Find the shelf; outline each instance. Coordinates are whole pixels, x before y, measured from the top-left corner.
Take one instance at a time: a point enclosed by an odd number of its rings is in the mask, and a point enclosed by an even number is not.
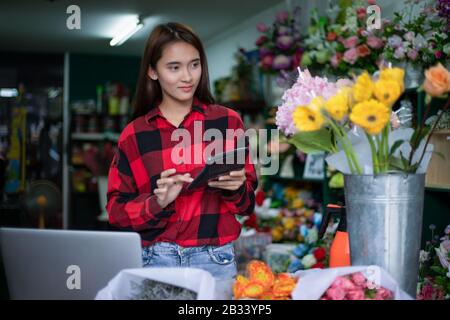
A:
[[[425,190],[428,191],[435,192],[439,192],[450,193],[450,186],[435,186],[429,185],[425,187]]]
[[[111,140],[115,142],[117,142],[119,138],[120,134],[118,133],[112,133],[107,132],[103,133],[73,133],[71,137],[72,137],[73,140],[84,141],[96,141]]]

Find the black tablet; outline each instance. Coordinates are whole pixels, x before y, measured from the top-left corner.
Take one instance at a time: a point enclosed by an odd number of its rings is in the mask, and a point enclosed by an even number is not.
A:
[[[241,170],[245,167],[245,161],[248,154],[248,147],[242,147],[223,153],[218,154],[212,157],[208,157],[205,166],[202,170],[197,176],[186,188],[187,190],[191,190],[197,187],[207,185],[208,181],[215,179],[232,171],[236,171]]]

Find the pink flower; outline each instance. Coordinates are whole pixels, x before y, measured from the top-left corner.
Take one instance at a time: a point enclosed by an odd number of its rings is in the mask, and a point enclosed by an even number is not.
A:
[[[361,287],[365,286],[366,280],[365,276],[360,272],[358,272],[351,275],[351,279],[355,285],[356,283],[356,285]]]
[[[418,51],[413,49],[411,50],[409,50],[407,54],[408,58],[414,61],[417,59],[418,55]]]
[[[356,289],[356,287],[352,281],[345,277],[338,276],[334,281],[331,286],[333,288],[341,288],[347,291]]]
[[[449,256],[450,246],[450,240],[445,240],[440,244],[439,248],[436,248],[435,250],[441,264],[443,268],[447,269],[450,265],[450,261],[447,257]]]
[[[289,13],[286,11],[280,11],[282,12],[278,12],[276,16],[276,20],[281,23],[287,20],[289,16]]]
[[[436,59],[440,59],[442,56],[442,51],[436,51],[435,54]]]
[[[325,78],[317,77],[312,77],[307,69],[303,71],[300,70],[298,78],[296,82],[292,87],[285,91],[282,99],[282,103],[278,108],[276,115],[276,125],[285,135],[289,136],[296,133],[298,131],[293,122],[292,113],[298,105],[308,105],[314,96],[322,96],[326,99],[328,99],[336,94],[337,90],[336,85],[330,82]]]
[[[289,35],[291,32],[290,28],[289,28],[285,26],[280,26],[278,29],[278,35],[281,36],[285,35]]]
[[[357,289],[355,290],[351,290],[347,292],[346,297],[349,300],[365,300],[365,294],[363,290],[361,289]]]
[[[262,64],[263,68],[270,69],[272,66],[274,59],[273,55],[269,54],[262,58]]]
[[[375,5],[376,4],[376,0],[367,0],[367,3],[370,5]]]
[[[355,63],[358,58],[358,52],[356,48],[352,48],[344,52],[343,60],[347,62],[352,65]]]
[[[281,50],[289,49],[292,45],[294,41],[294,39],[290,36],[280,36],[279,38],[278,36],[276,43],[278,48],[283,49]]]
[[[359,8],[357,10],[357,15],[359,19],[364,19],[366,15],[366,9],[363,7]]]
[[[383,40],[377,37],[373,36],[368,36],[367,41],[368,46],[374,49],[378,49],[382,47],[383,45]]]
[[[255,44],[258,46],[260,46],[264,44],[268,39],[265,35],[261,35],[256,41]]]
[[[358,44],[358,37],[356,36],[352,36],[344,40],[344,46],[346,49],[353,48]]]
[[[422,289],[421,294],[423,300],[432,300],[433,298],[433,292],[434,294],[433,286],[429,284],[425,284]]]
[[[332,68],[337,68],[337,67],[342,59],[342,53],[338,52],[334,54],[331,59],[331,65],[334,67]]]
[[[344,300],[346,293],[343,289],[339,287],[334,287],[336,288],[329,288],[326,292],[328,299],[333,300]]]
[[[291,63],[291,62],[290,58],[284,55],[278,55],[274,58],[273,63],[273,68],[277,70],[286,69],[290,67]]]
[[[260,47],[259,52],[260,56],[262,57],[271,53],[271,50],[269,48],[265,47]]]
[[[391,300],[393,297],[392,292],[389,290],[385,288],[382,287],[377,290],[375,297],[376,300]]]
[[[257,30],[260,32],[266,32],[268,30],[267,26],[263,23],[258,23],[257,26]]]

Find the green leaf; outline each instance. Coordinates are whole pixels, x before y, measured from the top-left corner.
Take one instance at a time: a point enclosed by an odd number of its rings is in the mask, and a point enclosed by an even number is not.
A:
[[[438,274],[440,274],[445,275],[446,273],[446,269],[443,268],[438,266],[431,266],[430,269]]]
[[[365,292],[365,297],[367,298],[374,299],[376,295],[376,289],[366,289]]]
[[[332,152],[333,145],[330,131],[325,128],[316,131],[308,132],[299,132],[294,135],[289,139],[289,143],[293,144],[296,148],[305,153],[313,153],[323,151],[328,152]]]
[[[435,279],[435,283],[441,286],[445,286],[446,278],[445,276],[437,276]]]
[[[397,157],[392,156],[390,157],[389,158],[389,165],[392,169],[397,170],[405,171],[404,165],[401,159]]]
[[[332,188],[343,188],[344,186],[344,175],[340,172],[336,172],[331,178],[329,182],[329,187]]]
[[[389,154],[389,155],[393,155],[398,148],[403,144],[404,140],[397,140],[391,147]]]

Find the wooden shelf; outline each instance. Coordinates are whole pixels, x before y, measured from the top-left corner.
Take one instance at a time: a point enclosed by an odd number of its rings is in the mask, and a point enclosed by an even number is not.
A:
[[[450,185],[448,186],[429,185],[428,185],[426,185],[425,190],[428,191],[435,192],[439,192],[450,193]]]

